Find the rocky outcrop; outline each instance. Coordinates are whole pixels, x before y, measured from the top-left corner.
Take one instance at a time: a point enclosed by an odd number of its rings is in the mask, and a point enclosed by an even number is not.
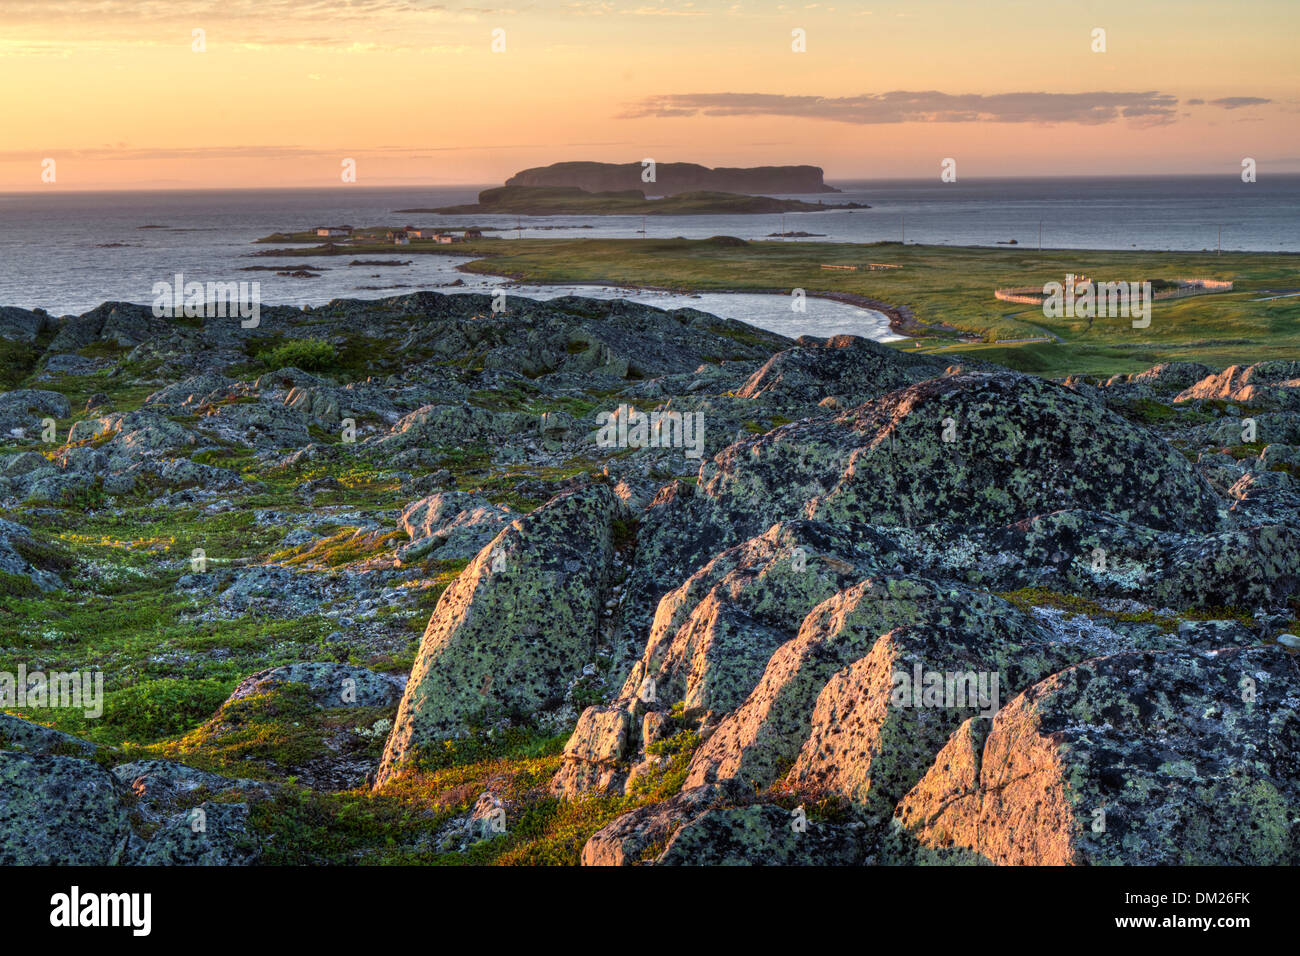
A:
[[[58,419],[65,418],[72,412],[67,397],[58,392],[38,389],[19,389],[12,391],[0,393],[0,433],[8,437],[39,437],[44,429],[43,421],[48,418]]]
[[[789,407],[802,403],[815,405],[831,397],[840,406],[851,406],[942,373],[945,366],[928,357],[903,353],[884,345],[854,336],[837,336],[824,340],[801,338],[798,347],[777,353],[747,380],[738,392],[740,398],[754,399],[762,397],[779,398]]]
[[[510,715],[531,714],[561,705],[568,687],[594,659],[602,641],[602,609],[609,590],[614,548],[611,525],[622,513],[622,503],[606,485],[597,485],[558,497],[529,515],[515,521],[486,546],[442,596],[430,620],[388,743],[379,777],[380,783],[418,756],[419,747],[463,734],[474,724],[485,725]]]
[[[251,675],[240,682],[228,699],[227,704],[255,695],[269,693],[286,684],[297,684],[306,687],[314,703],[323,708],[356,707],[384,707],[398,704],[406,681],[392,675],[380,674],[359,666],[326,662],[305,662],[270,669]]]
[[[730,525],[744,527],[756,514],[773,518],[796,514],[836,523],[850,521],[912,526],[942,522],[975,526],[1011,522],[1061,509],[1090,508],[1155,528],[1209,530],[1217,526],[1220,505],[1212,490],[1184,458],[1154,435],[1064,388],[1027,375],[978,372],[939,377],[898,391],[830,419],[796,423],[734,445],[701,470],[703,490]]]
[[[1268,361],[1247,366],[1233,365],[1221,372],[1209,375],[1178,394],[1174,400],[1180,402],[1196,399],[1214,399],[1234,402],[1247,406],[1272,410],[1300,411],[1300,361]]]
[[[11,860],[235,864],[269,860],[573,860],[593,821],[603,823],[581,854],[587,863],[698,863],[1293,862],[1296,599],[1300,586],[1300,418],[1294,362],[1221,371],[1179,362],[1101,382],[1075,375],[1063,385],[983,365],[946,368],[932,358],[850,338],[788,340],[698,312],[571,298],[546,301],[424,294],[305,308],[264,307],[260,330],[231,321],[171,321],[119,303],[50,323],[11,313],[14,392],[0,393],[0,423],[12,421],[0,467],[0,601],[25,624],[10,648],[34,665],[103,668],[119,681],[94,738],[172,757],[150,762],[13,717],[0,717],[0,845]],[[609,442],[598,430],[633,410],[703,416],[702,459],[678,443]],[[344,847],[305,848],[294,808],[355,807],[356,789],[374,785],[379,825],[339,830]],[[1201,822],[1220,804],[1233,836],[1211,840]],[[100,610],[116,636],[106,644],[86,621]],[[422,815],[387,810],[418,799]],[[17,832],[35,814],[51,828]]]
[[[0,309],[0,339],[30,343],[35,341],[40,334],[53,326],[53,319],[42,310],[32,311],[3,305]]]
[[[993,705],[964,697],[960,707],[947,701],[936,711],[910,698],[895,709],[892,696],[894,675],[972,673],[985,675],[989,686],[997,674],[999,693],[1025,685],[1059,668],[1071,652],[1053,645],[1041,630],[1000,602],[906,578],[863,581],[818,606],[805,621],[795,639],[781,646],[769,661],[761,681],[739,709],[723,721],[694,756],[685,785],[690,786],[735,777],[762,789],[775,783],[795,764],[795,780],[821,781],[850,796],[866,797],[873,779],[872,752],[893,742],[910,751],[925,748],[925,733],[947,732],[942,723],[967,710],[986,710]],[[836,759],[835,722],[857,748],[868,748],[857,770]],[[863,713],[841,714],[838,702],[853,698]],[[902,754],[886,753],[881,764],[898,763]]]
[[[1296,752],[1300,726],[1296,660],[1277,649],[1260,648],[1187,653],[1127,654],[1090,661],[1051,676],[1010,702],[986,729],[968,720],[939,753],[930,772],[899,804],[898,822],[929,848],[961,847],[999,864],[1294,865],[1300,858],[1300,837],[1294,821],[1299,776]]]

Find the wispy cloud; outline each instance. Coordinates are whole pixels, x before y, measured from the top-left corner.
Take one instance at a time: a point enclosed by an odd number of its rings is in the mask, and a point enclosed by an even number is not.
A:
[[[1154,91],[1126,92],[1099,91],[1074,93],[1018,92],[999,94],[953,94],[936,91],[893,91],[845,97],[794,96],[758,93],[721,93],[671,94],[648,97],[624,109],[619,118],[714,116],[787,116],[865,125],[913,122],[938,123],[996,122],[1011,123],[1066,123],[1098,125],[1122,119],[1135,120],[1147,125],[1174,122],[1178,97]]]
[[[1230,110],[1246,107],[1268,104],[1273,101],[1269,99],[1257,97],[1224,97],[1208,101],[1211,105],[1218,106]]]

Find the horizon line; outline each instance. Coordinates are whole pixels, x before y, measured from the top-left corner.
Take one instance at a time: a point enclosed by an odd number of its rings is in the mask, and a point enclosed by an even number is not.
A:
[[[0,195],[27,195],[43,193],[113,193],[190,192],[319,191],[342,187],[353,190],[404,189],[491,188],[505,184],[482,182],[447,182],[441,183],[395,182],[372,184],[362,183],[318,185],[205,186],[188,185],[118,186],[95,185],[82,187],[45,184],[27,188],[0,188]],[[1042,175],[1009,174],[1005,175],[965,176],[956,182],[1000,182],[1020,180],[1047,181],[1127,179],[1167,180],[1185,178],[1222,177],[1238,179],[1238,169],[1208,171],[1165,173],[1144,172]],[[845,183],[926,182],[937,181],[936,177],[897,176],[843,177],[822,177],[825,184]],[[1267,174],[1269,178],[1300,177],[1300,168]],[[773,193],[769,195],[797,195],[793,193]]]

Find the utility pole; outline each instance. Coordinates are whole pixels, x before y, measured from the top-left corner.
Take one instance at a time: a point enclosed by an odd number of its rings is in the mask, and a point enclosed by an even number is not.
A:
[[[1218,238],[1216,255],[1221,255],[1221,240],[1222,228],[1220,224],[1218,227]]]
[[[784,242],[786,237],[786,233],[784,223],[784,212],[781,216],[781,237]]]
[[[517,222],[518,238],[522,239],[522,231],[521,218],[517,216]]]
[[[1040,220],[1038,224],[1038,250],[1041,254],[1042,244],[1041,246],[1042,234],[1042,221]]]
[[[901,242],[905,245],[905,217],[900,215]]]

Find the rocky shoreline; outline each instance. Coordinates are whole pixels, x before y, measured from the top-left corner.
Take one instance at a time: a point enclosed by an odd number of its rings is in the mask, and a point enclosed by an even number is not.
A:
[[[309,308],[263,307],[258,329],[231,319],[174,320],[122,302],[64,318],[0,308],[0,341],[12,370],[0,414],[0,670],[100,670],[110,691],[101,722],[38,708],[0,717],[0,863],[206,864],[488,861],[636,864],[1300,864],[1300,530],[1300,360],[1217,368],[1179,362],[1113,378],[1052,381],[974,362],[958,367],[855,337],[792,340],[701,312],[574,297],[543,301],[427,292]],[[911,313],[861,299],[905,335]],[[69,624],[81,604],[118,623]],[[151,601],[143,620],[110,618]]]

